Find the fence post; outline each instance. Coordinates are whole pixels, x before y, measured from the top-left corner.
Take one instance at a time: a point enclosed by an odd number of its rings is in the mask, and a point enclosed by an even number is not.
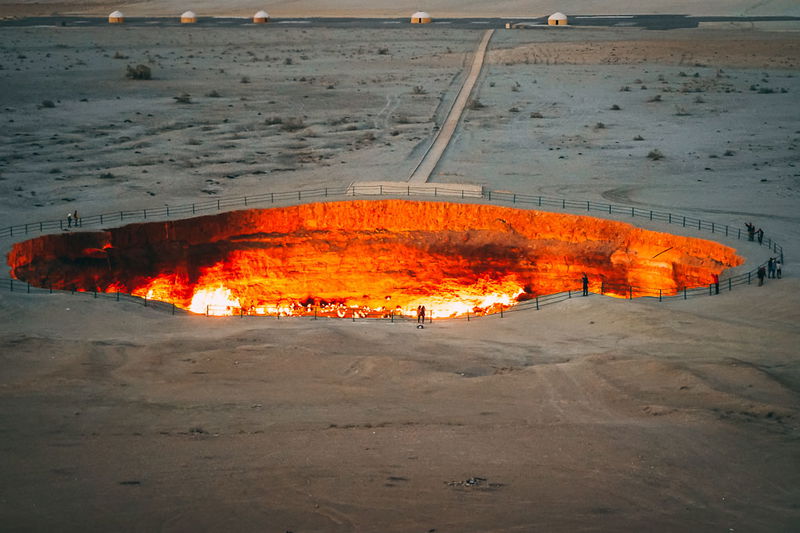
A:
[[[503,318],[504,318],[502,305],[501,304],[500,313],[500,317]]]
[[[542,198],[540,195],[538,198],[538,206],[541,206],[542,204]]]
[[[29,282],[27,285],[27,291],[28,293],[32,292],[30,290],[31,286]]]
[[[671,224],[672,222],[672,215],[670,212],[668,215],[668,223]]]
[[[175,313],[175,305],[173,301],[172,306],[172,315],[176,314]]]
[[[729,291],[733,290],[732,289],[732,278],[730,278],[728,279]]]
[[[632,299],[632,286],[629,286],[629,299],[633,300]]]
[[[565,209],[565,199],[562,199],[562,209]]]
[[[145,295],[143,304],[146,308],[147,304],[147,295]]]
[[[687,217],[683,216],[683,224],[682,224],[684,228],[686,225],[686,218]]]
[[[751,282],[751,272],[748,272],[747,275],[747,283],[750,284]]]
[[[120,221],[122,221],[124,217],[123,213],[124,212],[120,211]]]
[[[206,307],[206,311],[205,315],[208,316],[209,316],[209,306],[208,303]]]
[[[9,279],[9,286],[10,292],[13,292],[13,279]]]
[[[659,302],[662,302],[662,289],[659,289]]]
[[[608,206],[608,213],[611,214],[612,212],[612,206],[610,203]]]
[[[649,214],[649,218],[652,222],[653,218],[653,212],[654,211],[650,210]]]
[[[51,294],[53,293],[52,284],[50,284],[49,289],[49,293]]]
[[[247,206],[247,196],[244,196],[244,205]]]
[[[117,302],[120,301],[120,294],[118,289],[116,292],[116,300]],[[52,293],[52,288],[51,291]]]
[[[192,207],[192,214],[195,214],[195,205],[193,202]]]
[[[539,310],[539,298],[537,295],[535,298],[536,306],[536,310]]]
[[[631,216],[634,217],[635,217],[635,207],[632,207],[631,210]]]
[[[713,293],[713,284],[709,284],[709,295],[712,295]]]
[[[587,211],[588,211],[592,210],[590,208],[590,201],[587,201]]]
[[[688,299],[687,298],[687,290],[685,286],[683,291],[684,295],[684,300]]]
[[[568,299],[571,299],[571,290],[568,290]]]
[[[600,293],[602,296],[604,293],[604,280],[601,280],[601,284]]]
[[[712,233],[715,233],[715,223],[713,222],[711,222],[711,229]]]
[[[467,320],[469,323],[470,319],[469,310],[468,312],[467,310]]]

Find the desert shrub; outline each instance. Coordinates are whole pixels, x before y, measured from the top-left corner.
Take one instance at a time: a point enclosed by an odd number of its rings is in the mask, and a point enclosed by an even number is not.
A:
[[[629,86],[623,86],[620,88],[620,92],[629,92],[631,90]]]
[[[468,102],[466,107],[471,110],[477,110],[486,107],[478,98],[474,98],[476,99],[472,99]]]
[[[723,155],[729,157],[735,155],[735,152],[732,150],[726,150]]]
[[[291,117],[282,121],[281,128],[286,131],[297,131],[302,129],[306,127],[306,126],[302,117]]]
[[[602,122],[597,122],[594,127],[595,130],[605,129],[606,127],[606,125]]]
[[[614,110],[616,111],[621,110],[621,107],[619,105],[615,104],[613,104],[610,108],[610,110]]]
[[[772,88],[768,87],[761,87],[758,89],[758,93],[761,94],[771,94],[775,92],[776,91]]]
[[[531,118],[539,119],[544,118],[541,112],[531,112],[530,117]]]
[[[519,82],[515,82],[511,89],[514,92],[519,92],[520,90],[521,84],[520,86]]]
[[[110,172],[106,172],[99,175],[100,180],[101,179],[114,179],[115,177],[115,175]]]
[[[412,89],[412,93],[416,95],[422,95],[427,94],[427,92],[422,85],[417,85]]]
[[[176,102],[177,103],[186,104],[190,104],[191,102],[191,96],[187,93],[184,92],[177,96],[172,97]]]
[[[40,105],[40,107],[45,108],[53,108],[55,107],[55,103],[51,100],[43,100]]]
[[[636,135],[633,139],[635,141],[643,141],[644,139],[644,137],[640,135]]]
[[[652,150],[647,154],[647,158],[654,161],[664,159],[664,154],[657,149],[653,149],[655,150]]]
[[[378,47],[377,53],[380,55],[386,55],[390,52],[389,51],[388,47],[380,47],[379,49]]]
[[[133,67],[127,64],[126,71],[126,77],[130,79],[139,80],[147,80],[151,79],[151,70],[147,65],[140,64]]]
[[[250,78],[247,76],[242,76],[240,80],[241,83],[246,84],[250,83]]]
[[[206,94],[207,97],[213,98],[217,98],[221,97],[220,93],[218,91],[214,90],[213,90]]]
[[[520,110],[518,107],[514,106],[509,109],[509,112],[513,113],[517,113],[521,111]]]
[[[678,116],[688,116],[691,114],[685,107],[681,106],[676,106],[675,108],[676,110],[675,115]]]
[[[291,65],[293,64],[293,60],[291,57],[287,57],[286,59],[285,57],[284,64],[287,65]]]
[[[661,95],[657,94],[658,95],[655,95],[646,101],[651,102],[661,102],[662,100],[662,99]]]
[[[394,118],[395,122],[399,124],[406,124],[410,123],[410,119],[409,119],[408,115],[407,115],[403,113],[398,113]]]
[[[283,123],[282,117],[274,116],[266,119],[265,120],[265,124],[270,125],[278,125]]]

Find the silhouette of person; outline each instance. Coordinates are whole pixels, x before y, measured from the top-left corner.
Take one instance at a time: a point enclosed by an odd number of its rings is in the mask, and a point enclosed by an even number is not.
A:
[[[778,280],[782,277],[782,263],[780,259],[776,259],[775,264],[775,268]]]
[[[764,232],[763,229],[759,228],[756,233],[757,233],[757,237],[760,245],[763,241]]]
[[[72,226],[72,221],[73,215],[70,211],[67,215],[68,228]]]
[[[715,292],[715,294],[719,294],[719,278],[718,274],[714,273],[712,276]]]
[[[417,322],[419,323],[423,323],[425,322],[425,318],[426,310],[424,305],[419,305],[417,311]]]
[[[588,276],[584,273],[583,272],[582,279],[582,286],[583,296],[588,296]]]
[[[764,284],[764,280],[766,276],[766,270],[764,266],[759,266],[759,267],[757,271],[757,276],[759,280],[759,286],[761,286]]]

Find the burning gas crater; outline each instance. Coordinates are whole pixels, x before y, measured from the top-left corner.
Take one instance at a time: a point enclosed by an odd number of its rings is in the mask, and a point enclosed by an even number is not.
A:
[[[708,285],[713,274],[743,262],[734,249],[714,242],[643,230],[624,223],[589,217],[482,205],[395,200],[320,203],[270,209],[237,211],[177,221],[134,224],[104,231],[48,235],[15,244],[7,257],[14,276],[35,286],[92,291],[121,292],[173,303],[194,313],[339,316],[414,315],[418,305],[425,305],[433,318],[496,312],[527,298],[569,290],[580,290],[582,273],[588,274],[591,291],[617,296],[671,294],[684,287]]]

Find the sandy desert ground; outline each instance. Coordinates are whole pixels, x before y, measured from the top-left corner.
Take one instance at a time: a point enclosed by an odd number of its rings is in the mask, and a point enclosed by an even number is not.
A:
[[[499,318],[435,323],[421,331],[406,323],[220,318],[172,315],[135,305],[70,294],[40,295],[0,292],[0,521],[8,531],[205,531],[794,531],[800,527],[798,277],[794,252],[800,245],[798,149],[800,126],[797,33],[708,29],[655,32],[629,28],[497,31],[475,95],[485,107],[469,109],[432,181],[662,209],[732,225],[753,221],[786,248],[785,278],[708,297],[660,303],[593,296]],[[0,28],[0,225],[57,218],[74,209],[86,214],[259,192],[345,185],[357,180],[407,180],[453,98],[482,32],[428,27],[349,31],[273,27],[259,28]],[[152,81],[127,80],[124,67],[141,63],[152,67]],[[766,259],[765,249],[738,242],[750,266]],[[654,149],[666,156],[657,162],[646,157]],[[187,92],[191,103],[174,100]]]

